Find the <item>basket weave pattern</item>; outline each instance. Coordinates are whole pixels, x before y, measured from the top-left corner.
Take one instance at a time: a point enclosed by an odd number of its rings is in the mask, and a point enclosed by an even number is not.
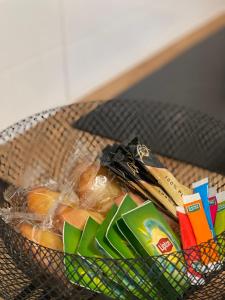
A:
[[[158,265],[165,266],[168,262],[168,256],[156,257],[147,259],[139,258],[132,260],[117,260],[90,258],[86,259],[75,255],[68,255],[42,247],[27,240],[0,219],[0,294],[6,299],[78,299],[83,300],[94,299],[97,293],[105,293],[110,297],[117,299],[151,299],[151,293],[165,298],[168,292],[156,270]],[[62,171],[74,146],[78,141],[86,145],[95,157],[107,144],[115,142],[112,136],[104,137],[72,127],[71,125],[80,118],[98,108],[99,102],[76,104],[41,113],[20,122],[2,132],[0,139],[0,176],[2,183],[17,186],[23,186],[43,183],[50,178],[62,185],[66,174]],[[211,157],[207,162],[208,155],[213,153],[213,142],[225,132],[225,126],[206,118],[201,121],[203,125],[208,123],[208,137],[200,137],[199,141],[194,138],[193,151],[193,164],[196,160],[197,155],[201,156],[200,162],[204,161],[202,155],[207,149],[206,166],[202,163],[198,166],[193,165],[190,156],[180,161],[182,155],[176,155],[176,150],[193,131],[195,126],[199,126],[195,114],[192,118],[194,123],[187,123],[184,128],[181,123],[181,118],[189,114],[177,108],[166,107],[169,113],[172,109],[175,117],[165,111],[165,106],[161,107],[162,115],[158,114],[161,109],[152,105],[152,112],[156,126],[162,137],[157,136],[157,142],[160,138],[160,144],[153,144],[153,149],[159,156],[161,160],[180,182],[189,187],[193,181],[209,176],[210,183],[220,191],[225,188],[225,178]],[[181,286],[180,277],[173,277],[172,284],[176,291],[182,286],[184,295],[176,294],[176,299],[182,298],[199,299],[223,299],[225,292],[224,285],[225,265],[219,269],[215,269],[209,274],[205,276],[206,285],[199,287],[193,286],[185,288],[185,275]],[[120,102],[120,115],[123,115],[124,125],[115,115],[111,116],[110,113],[97,121],[107,128],[115,130],[113,122],[119,123],[121,133],[120,138],[129,137],[130,133],[146,135],[150,143],[159,132],[154,132],[154,123],[150,129],[146,122],[146,128],[134,122],[135,117],[133,112],[135,108],[134,103],[123,107]],[[82,275],[78,276],[77,284],[71,284],[64,272],[64,259],[68,259],[74,267],[74,271],[78,274],[80,269],[84,270],[90,281],[94,283],[95,292],[82,287],[85,283]],[[219,238],[218,248],[222,259],[225,255],[225,235]],[[169,130],[164,123],[168,121],[171,117],[171,129],[175,140],[171,140],[171,134],[167,137]],[[126,284],[121,282],[121,273],[133,279]],[[177,261],[182,260],[183,252],[173,254]],[[202,245],[202,249],[212,247],[212,242]],[[89,125],[92,129],[100,125],[93,121]],[[125,298],[120,298],[118,292],[117,285]],[[93,274],[97,274],[99,281],[94,280]],[[167,152],[169,157],[165,156],[165,149],[171,149]],[[174,272],[180,270],[174,265]],[[132,284],[135,288],[132,294]],[[152,132],[149,138],[148,131]],[[2,205],[5,205],[2,198]],[[191,128],[187,124],[192,124]],[[211,138],[211,143],[207,142]],[[109,289],[104,290],[109,285]]]

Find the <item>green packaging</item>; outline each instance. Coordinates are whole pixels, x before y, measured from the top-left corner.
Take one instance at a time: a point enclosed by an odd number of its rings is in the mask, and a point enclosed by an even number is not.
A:
[[[64,244],[63,242],[64,248],[64,252],[70,254],[72,254],[76,253],[77,247],[79,243],[82,233],[82,231],[81,230],[66,222],[64,222],[63,233],[63,238]]]
[[[94,258],[102,258],[101,253],[98,248],[95,241],[95,236],[98,229],[100,225],[96,221],[89,217],[86,223],[83,231],[80,237],[79,243],[76,248],[76,253],[81,257],[77,256],[72,262],[70,260],[70,274],[69,279],[75,284],[79,283],[79,285],[91,290],[102,293],[116,299],[126,300],[130,295],[125,289],[115,282],[109,279],[110,275],[110,270],[107,264],[101,263],[98,261],[94,260]],[[76,228],[72,231],[70,227],[70,233],[73,232],[73,235],[65,236],[65,243],[66,245],[70,244],[74,235]],[[67,262],[66,262],[68,267],[68,260]],[[104,273],[108,275],[106,277]]]
[[[120,268],[116,273],[116,278],[112,275],[111,271],[107,265],[101,262],[99,268],[98,265],[94,267],[91,263],[91,257],[99,257],[106,256],[114,258],[121,258],[110,246],[104,237],[110,221],[117,210],[117,206],[113,205],[102,224],[100,225],[90,218],[89,218],[82,235],[82,231],[65,222],[64,227],[64,245],[65,257],[64,261],[66,269],[66,274],[68,278],[73,284],[77,284],[77,281],[83,287],[97,291],[101,291],[106,294],[111,295],[108,288],[116,293],[116,298],[121,299],[130,298],[131,296],[130,291],[139,299],[146,299],[146,293],[143,297],[143,292],[139,291],[139,287],[134,283],[132,279],[124,275]],[[104,280],[105,285],[102,284],[96,275],[99,271],[107,274],[108,279]],[[72,254],[76,253],[89,258],[89,260],[81,257],[80,259],[77,257],[72,261],[70,256],[65,253]],[[94,241],[95,233],[96,235],[96,242],[98,239],[99,244]],[[82,282],[79,281],[82,277]],[[96,290],[96,285],[99,288]],[[111,277],[114,281],[110,280]],[[93,269],[93,272],[89,271]]]
[[[118,207],[114,204],[111,208],[109,212],[107,213],[106,217],[102,223],[99,227],[96,233],[96,242],[98,246],[99,250],[103,255],[108,257],[117,259],[121,257],[116,249],[111,246],[105,235],[108,227],[113,217],[117,211],[117,209]]]
[[[64,250],[65,255],[64,258],[64,262],[66,275],[69,280],[74,284],[89,288],[91,289],[92,287],[90,283],[89,285],[90,280],[88,276],[86,274],[85,268],[81,267],[82,263],[82,259],[77,256],[74,257],[74,258],[66,254],[77,254],[77,252],[79,244],[82,234],[82,230],[81,230],[66,222],[64,222],[63,238]],[[82,282],[80,282],[80,278],[82,278],[83,276]]]
[[[218,193],[216,195],[218,205],[215,222],[214,227],[214,228],[216,235],[218,235],[225,231],[225,191]]]
[[[176,290],[180,294],[189,286],[188,281],[186,278],[186,270],[183,262],[183,258],[181,255],[175,256],[170,253],[181,250],[179,242],[176,236],[164,219],[160,212],[155,207],[151,201],[147,201],[142,205],[126,213],[122,214],[122,218],[118,221],[118,225],[121,231],[123,232],[127,239],[133,246],[143,257],[148,256],[153,256],[168,255],[166,260],[163,256],[159,258],[160,264],[158,264],[158,272],[162,272],[165,277],[165,285],[167,280]],[[170,289],[170,288],[167,283],[167,288]]]
[[[143,294],[145,294],[144,298],[142,297],[141,299],[146,299],[146,294],[151,296],[153,300],[154,299],[165,299],[160,296],[160,294],[156,285],[154,288],[151,282],[151,278],[149,278],[148,282],[142,280],[147,277],[146,272],[142,267],[142,264],[137,262],[134,264],[130,258],[137,258],[139,255],[135,248],[129,243],[123,233],[117,225],[117,221],[121,218],[122,215],[137,207],[137,205],[131,197],[127,194],[123,199],[112,219],[110,223],[106,232],[106,238],[110,245],[119,253],[122,258],[129,259],[123,262],[123,267],[126,271],[128,278],[132,279],[133,283],[132,287],[133,293],[135,293],[135,288],[133,288],[133,285],[136,285],[136,290]]]
[[[95,220],[90,217],[89,217],[86,223],[82,234],[80,240],[79,244],[77,248],[77,254],[81,256],[90,257],[102,257],[102,256],[95,242],[95,237],[98,229],[100,225]]]
[[[133,258],[137,256],[134,250],[127,241],[126,239],[119,229],[117,225],[117,221],[121,218],[121,215],[137,207],[137,205],[132,199],[129,195],[125,195],[125,196],[118,208],[111,221],[106,232],[106,238],[109,243],[113,249],[118,252],[121,257],[126,258]]]
[[[122,267],[120,267],[120,261],[118,261],[118,267],[115,263],[114,268],[114,274],[116,271],[116,275],[118,282],[124,286],[124,287],[138,298],[145,300],[148,295],[141,287],[139,284],[141,279],[137,277],[135,273],[129,265],[124,262],[122,263]],[[116,214],[118,207],[114,204],[111,208],[107,215],[105,219],[99,227],[96,234],[96,241],[99,249],[101,253],[102,253],[106,256],[112,258],[117,259],[121,258],[121,255],[117,252],[115,248],[112,248],[112,247],[106,238],[105,234],[110,223],[115,214]],[[134,277],[136,276],[137,278]]]
[[[64,222],[63,233],[63,244],[65,256],[64,257],[65,272],[67,277],[72,283],[77,283],[75,282],[74,281],[74,269],[73,262],[70,255],[66,255],[69,254],[75,254],[82,234],[82,231],[73,226],[66,222]]]

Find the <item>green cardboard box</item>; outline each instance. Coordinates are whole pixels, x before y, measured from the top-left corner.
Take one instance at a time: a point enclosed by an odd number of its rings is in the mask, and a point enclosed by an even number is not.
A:
[[[69,280],[74,284],[78,284],[78,285],[94,291],[103,293],[113,298],[125,300],[130,296],[126,290],[118,284],[109,279],[108,277],[103,275],[103,272],[109,273],[110,276],[110,270],[107,265],[102,263],[98,265],[98,262],[91,260],[94,258],[100,258],[102,257],[101,253],[98,248],[95,241],[95,236],[98,229],[100,225],[96,222],[90,217],[89,217],[82,232],[68,223],[64,224],[64,247],[65,255],[64,262],[66,270],[66,274]],[[65,253],[76,254],[80,255],[73,259]],[[99,276],[96,274],[102,274]]]
[[[69,254],[75,254],[82,234],[82,231],[73,226],[66,222],[64,222],[63,233],[63,244],[65,256],[64,257],[64,262],[66,275],[68,279],[72,282],[76,284],[76,280],[74,281],[74,269],[72,260],[70,255],[66,255]]]
[[[134,250],[127,241],[123,234],[122,233],[119,229],[117,225],[117,221],[121,218],[122,214],[123,214],[137,207],[137,205],[132,199],[129,195],[126,195],[119,206],[110,223],[107,229],[106,234],[106,238],[110,245],[118,252],[121,257],[126,258],[133,258],[137,255],[136,254]]]
[[[167,259],[163,258],[159,258],[160,264],[158,264],[159,269],[170,283],[174,287],[178,293],[183,293],[189,285],[189,282],[186,276],[186,269],[182,255],[178,256],[174,256],[170,253],[181,250],[179,241],[174,233],[162,216],[151,201],[147,201],[142,205],[122,215],[121,219],[117,221],[118,226],[126,237],[128,242],[144,257],[153,256],[168,255]],[[169,285],[167,289],[170,289]]]
[[[64,222],[63,233],[63,241],[64,251],[65,253],[72,254],[76,253],[77,247],[79,243],[82,233],[82,231],[81,230],[66,222]]]
[[[124,262],[123,261],[122,268],[120,268],[120,262],[118,262],[117,271],[117,279],[124,287],[138,298],[144,300],[148,295],[141,287],[139,283],[140,283],[140,278],[134,279],[135,277],[135,272],[132,271],[130,266],[129,266]],[[96,240],[97,244],[101,252],[108,257],[112,258],[117,259],[121,258],[121,256],[115,248],[113,248],[107,239],[105,235],[109,225],[112,219],[116,213],[118,209],[118,207],[114,204],[111,208],[107,215],[105,219],[99,227],[98,231],[97,229]],[[116,265],[114,265],[114,266],[116,270]]]
[[[98,229],[100,225],[95,220],[90,217],[89,217],[85,225],[77,250],[77,254],[81,256],[92,257],[102,257],[102,256],[95,242],[95,237]]]
[[[121,218],[122,214],[126,213],[135,208],[137,208],[137,205],[131,197],[127,193],[123,199],[113,216],[106,231],[106,239],[111,246],[119,253],[121,257],[127,259],[134,258],[139,256],[138,252],[134,251],[136,250],[127,240],[123,233],[117,225],[117,221]],[[125,279],[129,288],[127,289],[132,289],[132,292],[137,295],[138,294],[140,299],[144,299],[150,296],[154,299],[163,299],[159,296],[157,296],[158,292],[157,287],[153,288],[150,278],[147,283],[142,280],[143,277],[146,277],[146,273],[140,266],[138,263],[134,264],[131,259],[123,262],[123,268],[126,270],[127,276]]]
[[[106,217],[102,223],[99,227],[96,234],[96,242],[99,248],[99,249],[104,256],[117,259],[121,257],[116,249],[111,246],[105,235],[108,227],[112,219],[117,211],[118,207],[114,204],[111,208],[109,212],[107,213]]]

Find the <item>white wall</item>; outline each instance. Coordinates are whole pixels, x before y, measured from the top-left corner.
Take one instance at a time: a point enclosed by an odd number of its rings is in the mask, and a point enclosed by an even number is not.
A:
[[[219,0],[132,0],[0,0],[0,130],[16,121],[29,115],[47,108],[69,103],[87,93],[148,56],[152,55],[160,49],[208,20],[225,11],[225,0]]]

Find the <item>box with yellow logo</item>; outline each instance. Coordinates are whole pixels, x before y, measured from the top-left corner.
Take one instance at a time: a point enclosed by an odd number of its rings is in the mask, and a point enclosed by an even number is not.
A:
[[[175,289],[179,292],[181,291],[180,284],[188,287],[189,283],[186,277],[186,271],[182,254],[171,254],[174,252],[181,250],[179,241],[174,233],[161,214],[150,200],[142,205],[122,215],[122,217],[117,223],[120,229],[129,242],[135,249],[138,252],[143,256],[161,256],[156,260],[160,261],[159,268],[165,277]]]

